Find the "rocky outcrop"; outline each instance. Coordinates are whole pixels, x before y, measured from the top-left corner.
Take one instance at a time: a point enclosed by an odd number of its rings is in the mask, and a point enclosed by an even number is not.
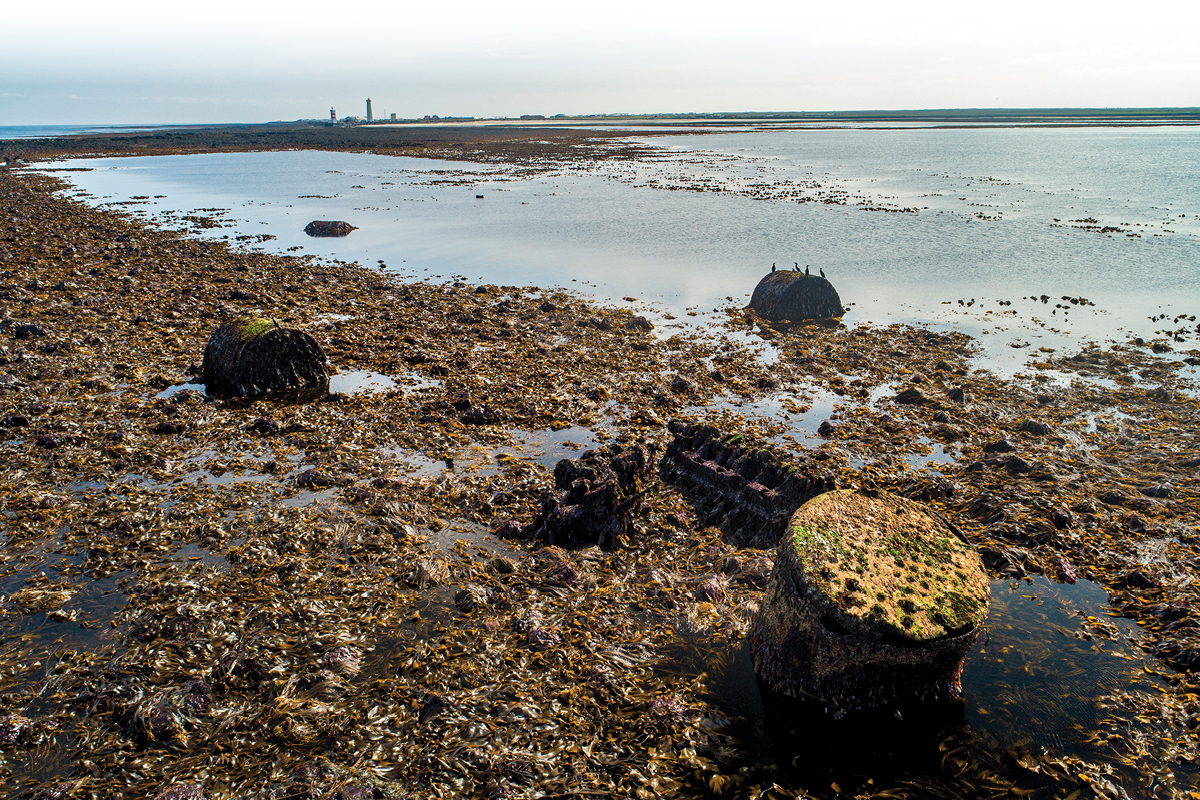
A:
[[[202,370],[206,391],[209,395],[246,396],[261,394],[272,391],[317,388],[328,384],[329,373],[324,352],[319,343],[310,335],[299,330],[281,327],[275,320],[249,316],[242,316],[221,324],[214,332],[206,345]]]
[[[595,545],[615,550],[630,532],[634,512],[641,501],[648,460],[646,453],[640,445],[623,446],[613,443],[600,450],[585,451],[578,460],[562,459],[554,469],[555,487],[544,496],[541,512],[533,521],[521,529],[520,535],[536,537],[558,546]]]
[[[315,237],[344,237],[357,228],[345,221],[333,221],[313,220],[303,230],[307,235]]]
[[[806,697],[841,712],[920,700],[943,700],[959,696],[962,663],[988,614],[990,584],[978,554],[947,521],[913,501],[880,492],[841,490],[818,496],[801,507],[791,519],[787,537],[781,543],[751,635],[751,647],[759,680],[771,689],[793,697]]]
[[[749,307],[760,317],[774,321],[799,321],[808,319],[839,318],[843,316],[844,309],[837,291],[826,278],[793,271],[778,271],[766,275],[758,284],[753,293]]]
[[[768,547],[777,544],[793,513],[810,498],[836,488],[834,477],[801,469],[770,449],[754,446],[741,436],[729,436],[713,426],[673,422],[668,427],[675,437],[667,448],[661,467],[666,479],[681,486],[692,495],[701,514],[720,525],[728,539],[743,546]]]

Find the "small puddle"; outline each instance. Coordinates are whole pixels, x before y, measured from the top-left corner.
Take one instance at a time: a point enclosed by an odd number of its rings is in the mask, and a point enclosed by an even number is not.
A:
[[[446,461],[438,459],[433,459],[415,451],[400,447],[383,447],[378,450],[383,456],[395,459],[395,472],[402,472],[407,476],[413,478],[438,477],[448,467]]]
[[[396,380],[389,376],[379,373],[364,370],[342,371],[330,377],[328,390],[330,394],[341,394],[352,395],[365,393],[385,391],[396,387]]]
[[[708,412],[726,412],[752,418],[770,419],[788,428],[783,434],[772,438],[772,442],[787,447],[795,447],[797,443],[816,445],[826,440],[817,433],[821,424],[839,410],[841,405],[857,401],[818,387],[806,387],[798,392],[788,391],[779,392],[755,401],[744,401],[726,396],[701,406],[686,407],[682,413],[693,414]],[[784,435],[795,437],[796,443],[783,439]]]
[[[431,388],[437,388],[441,387],[443,382],[438,379],[429,377],[422,373],[417,371],[410,370],[395,377],[398,384],[411,391],[416,392]]]
[[[929,453],[907,453],[902,457],[911,469],[919,469],[930,468],[937,469],[937,466],[954,463],[956,459],[955,453],[947,452],[943,444],[924,436],[918,436],[914,443],[929,449]]]
[[[577,458],[582,452],[599,446],[600,442],[590,428],[574,426],[555,431],[548,429],[534,431],[515,428],[511,433],[513,444],[492,446],[474,442],[445,460],[431,458],[403,447],[382,447],[378,452],[395,460],[395,472],[404,474],[412,478],[437,477],[449,469],[460,475],[486,477],[499,474],[507,463],[518,462],[537,463],[551,470],[563,458]]]
[[[26,610],[22,610],[20,590],[27,587],[24,577],[38,569],[39,564],[21,569],[9,583],[0,624],[9,651],[24,650],[31,652],[50,645],[54,651],[77,649],[93,651],[117,643],[116,629],[110,624],[129,598],[120,585],[131,573],[122,571],[99,578],[71,577],[53,583],[66,589],[69,595],[61,602],[46,599]],[[45,680],[50,671],[48,667],[33,674],[22,685]],[[8,683],[4,691],[16,691],[22,683]],[[43,562],[44,571],[50,571],[52,565]]]
[[[206,391],[205,384],[201,383],[185,383],[183,384],[173,385],[163,390],[155,395],[155,399],[167,399],[172,397],[180,392],[187,391],[195,391],[206,396]]]
[[[591,429],[579,426],[574,426],[555,431],[547,429],[534,431],[519,429],[512,430],[513,444],[495,447],[473,444],[456,454],[451,460],[456,471],[481,476],[500,474],[505,461],[521,461],[539,464],[551,470],[563,459],[576,458],[584,451],[597,447],[600,443]]]
[[[398,384],[397,379],[387,375],[366,370],[345,370],[331,376],[327,387],[323,391],[319,388],[289,392],[278,393],[281,398],[290,399],[295,395],[302,399],[318,399],[327,394],[338,394],[353,395],[385,391],[395,388]],[[159,399],[168,399],[183,391],[194,391],[207,396],[205,383],[183,383],[168,387],[154,395]],[[417,373],[414,378],[403,379],[405,384],[414,390],[436,385],[437,381],[429,380]]]

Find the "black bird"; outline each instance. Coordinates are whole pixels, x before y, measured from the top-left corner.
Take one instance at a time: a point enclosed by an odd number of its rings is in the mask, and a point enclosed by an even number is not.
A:
[[[820,276],[823,278],[827,277],[825,275],[825,274],[822,269],[819,268]]]
[[[776,266],[775,262],[773,262],[772,267],[772,273],[776,272]]]
[[[798,262],[794,262],[794,271],[799,272]]]
[[[810,271],[810,265],[806,265],[805,272],[806,276],[811,274]]]

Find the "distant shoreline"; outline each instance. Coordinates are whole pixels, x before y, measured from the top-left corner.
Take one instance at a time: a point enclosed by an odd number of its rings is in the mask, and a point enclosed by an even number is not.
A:
[[[682,115],[648,115],[540,118],[512,120],[391,120],[349,125],[308,121],[221,125],[132,126],[107,132],[90,131],[41,137],[0,139],[0,160],[40,161],[63,158],[133,156],[309,149],[490,162],[579,156],[582,147],[594,158],[635,157],[643,146],[629,140],[635,137],[712,133],[716,130],[819,130],[864,127],[875,130],[920,130],[1018,128],[1151,127],[1200,125],[1200,108],[1169,109],[1005,109]]]
[[[308,149],[480,161],[555,157],[569,150],[576,154],[590,144],[603,149],[634,134],[627,131],[605,131],[565,128],[528,128],[500,126],[456,127],[428,126],[333,126],[306,124],[276,124],[172,128],[137,133],[90,134],[34,139],[0,140],[0,159],[36,161],[64,158],[115,157]],[[621,142],[621,148],[642,149],[633,143]]]

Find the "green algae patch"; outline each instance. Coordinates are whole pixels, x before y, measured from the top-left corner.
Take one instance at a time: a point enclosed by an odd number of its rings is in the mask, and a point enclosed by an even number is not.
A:
[[[895,634],[915,640],[930,640],[982,623],[988,611],[989,585],[983,566],[973,548],[959,537],[947,523],[910,500],[886,494],[841,490],[818,496],[800,508],[791,520],[790,548],[814,588],[829,595],[840,612],[848,617],[840,622],[853,629],[864,618],[893,627]]]
[[[242,317],[233,321],[232,326],[235,330],[235,335],[244,341],[249,342],[264,333],[280,326],[272,319],[253,317]]]

